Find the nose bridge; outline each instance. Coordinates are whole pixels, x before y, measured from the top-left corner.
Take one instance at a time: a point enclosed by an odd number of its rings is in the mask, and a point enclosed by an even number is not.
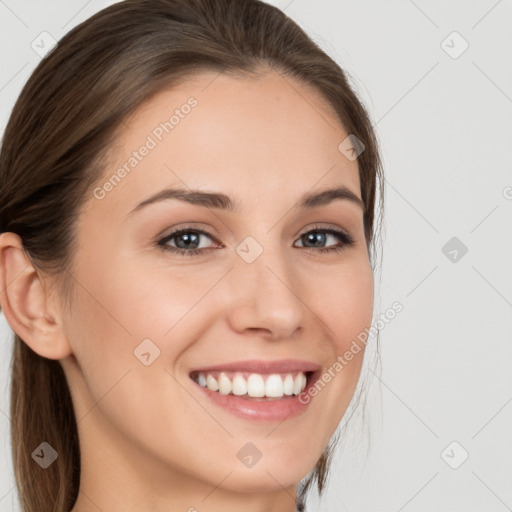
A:
[[[231,309],[231,321],[236,330],[252,329],[264,329],[272,332],[273,336],[283,338],[291,336],[297,328],[302,325],[305,306],[295,290],[298,280],[288,251],[276,240],[276,236],[269,235],[264,237],[264,245],[251,236],[243,240],[236,249],[235,267],[231,273],[231,278],[234,283],[235,296],[232,297],[234,305]]]

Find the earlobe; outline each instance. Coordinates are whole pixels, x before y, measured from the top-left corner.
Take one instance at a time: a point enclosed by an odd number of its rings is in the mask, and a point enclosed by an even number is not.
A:
[[[40,271],[35,268],[25,252],[21,238],[16,233],[6,232],[0,235],[0,302],[2,310],[10,326],[24,341],[33,350],[41,356],[52,359],[61,359],[71,355],[71,347],[63,331],[58,310],[53,311],[49,310],[50,301],[47,293],[48,288]]]

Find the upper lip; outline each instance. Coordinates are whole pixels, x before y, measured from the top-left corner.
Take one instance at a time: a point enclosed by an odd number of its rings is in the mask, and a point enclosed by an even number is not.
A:
[[[287,373],[297,371],[307,372],[320,370],[321,366],[315,363],[308,361],[293,359],[284,359],[275,361],[263,360],[248,360],[225,363],[193,369],[191,372],[224,371],[237,372],[235,371],[258,373],[262,374],[273,373]]]

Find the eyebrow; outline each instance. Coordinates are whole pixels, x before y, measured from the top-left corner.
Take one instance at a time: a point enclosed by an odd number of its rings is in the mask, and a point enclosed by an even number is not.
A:
[[[239,202],[234,200],[226,194],[213,192],[205,192],[198,190],[174,188],[166,188],[151,196],[140,203],[133,209],[129,212],[129,216],[142,209],[146,206],[161,201],[173,199],[208,208],[219,209],[235,213],[239,213],[241,209]],[[345,186],[341,186],[336,188],[315,192],[306,193],[299,201],[298,208],[311,208],[326,205],[337,199],[347,200],[359,206],[365,213],[366,209],[361,199],[353,192]]]

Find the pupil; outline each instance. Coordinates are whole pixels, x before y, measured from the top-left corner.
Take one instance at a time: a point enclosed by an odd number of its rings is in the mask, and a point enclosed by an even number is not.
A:
[[[308,240],[309,241],[313,242],[314,246],[317,247],[322,246],[323,243],[325,243],[325,236],[327,236],[323,233],[314,232],[306,235],[306,236]]]
[[[199,245],[198,240],[199,237],[197,233],[193,233],[195,234],[182,234],[178,236],[177,241],[178,241],[177,246],[180,248],[186,248],[190,248],[190,244],[194,245],[195,244]],[[184,240],[186,244],[182,247],[181,247],[179,242],[180,240]]]

